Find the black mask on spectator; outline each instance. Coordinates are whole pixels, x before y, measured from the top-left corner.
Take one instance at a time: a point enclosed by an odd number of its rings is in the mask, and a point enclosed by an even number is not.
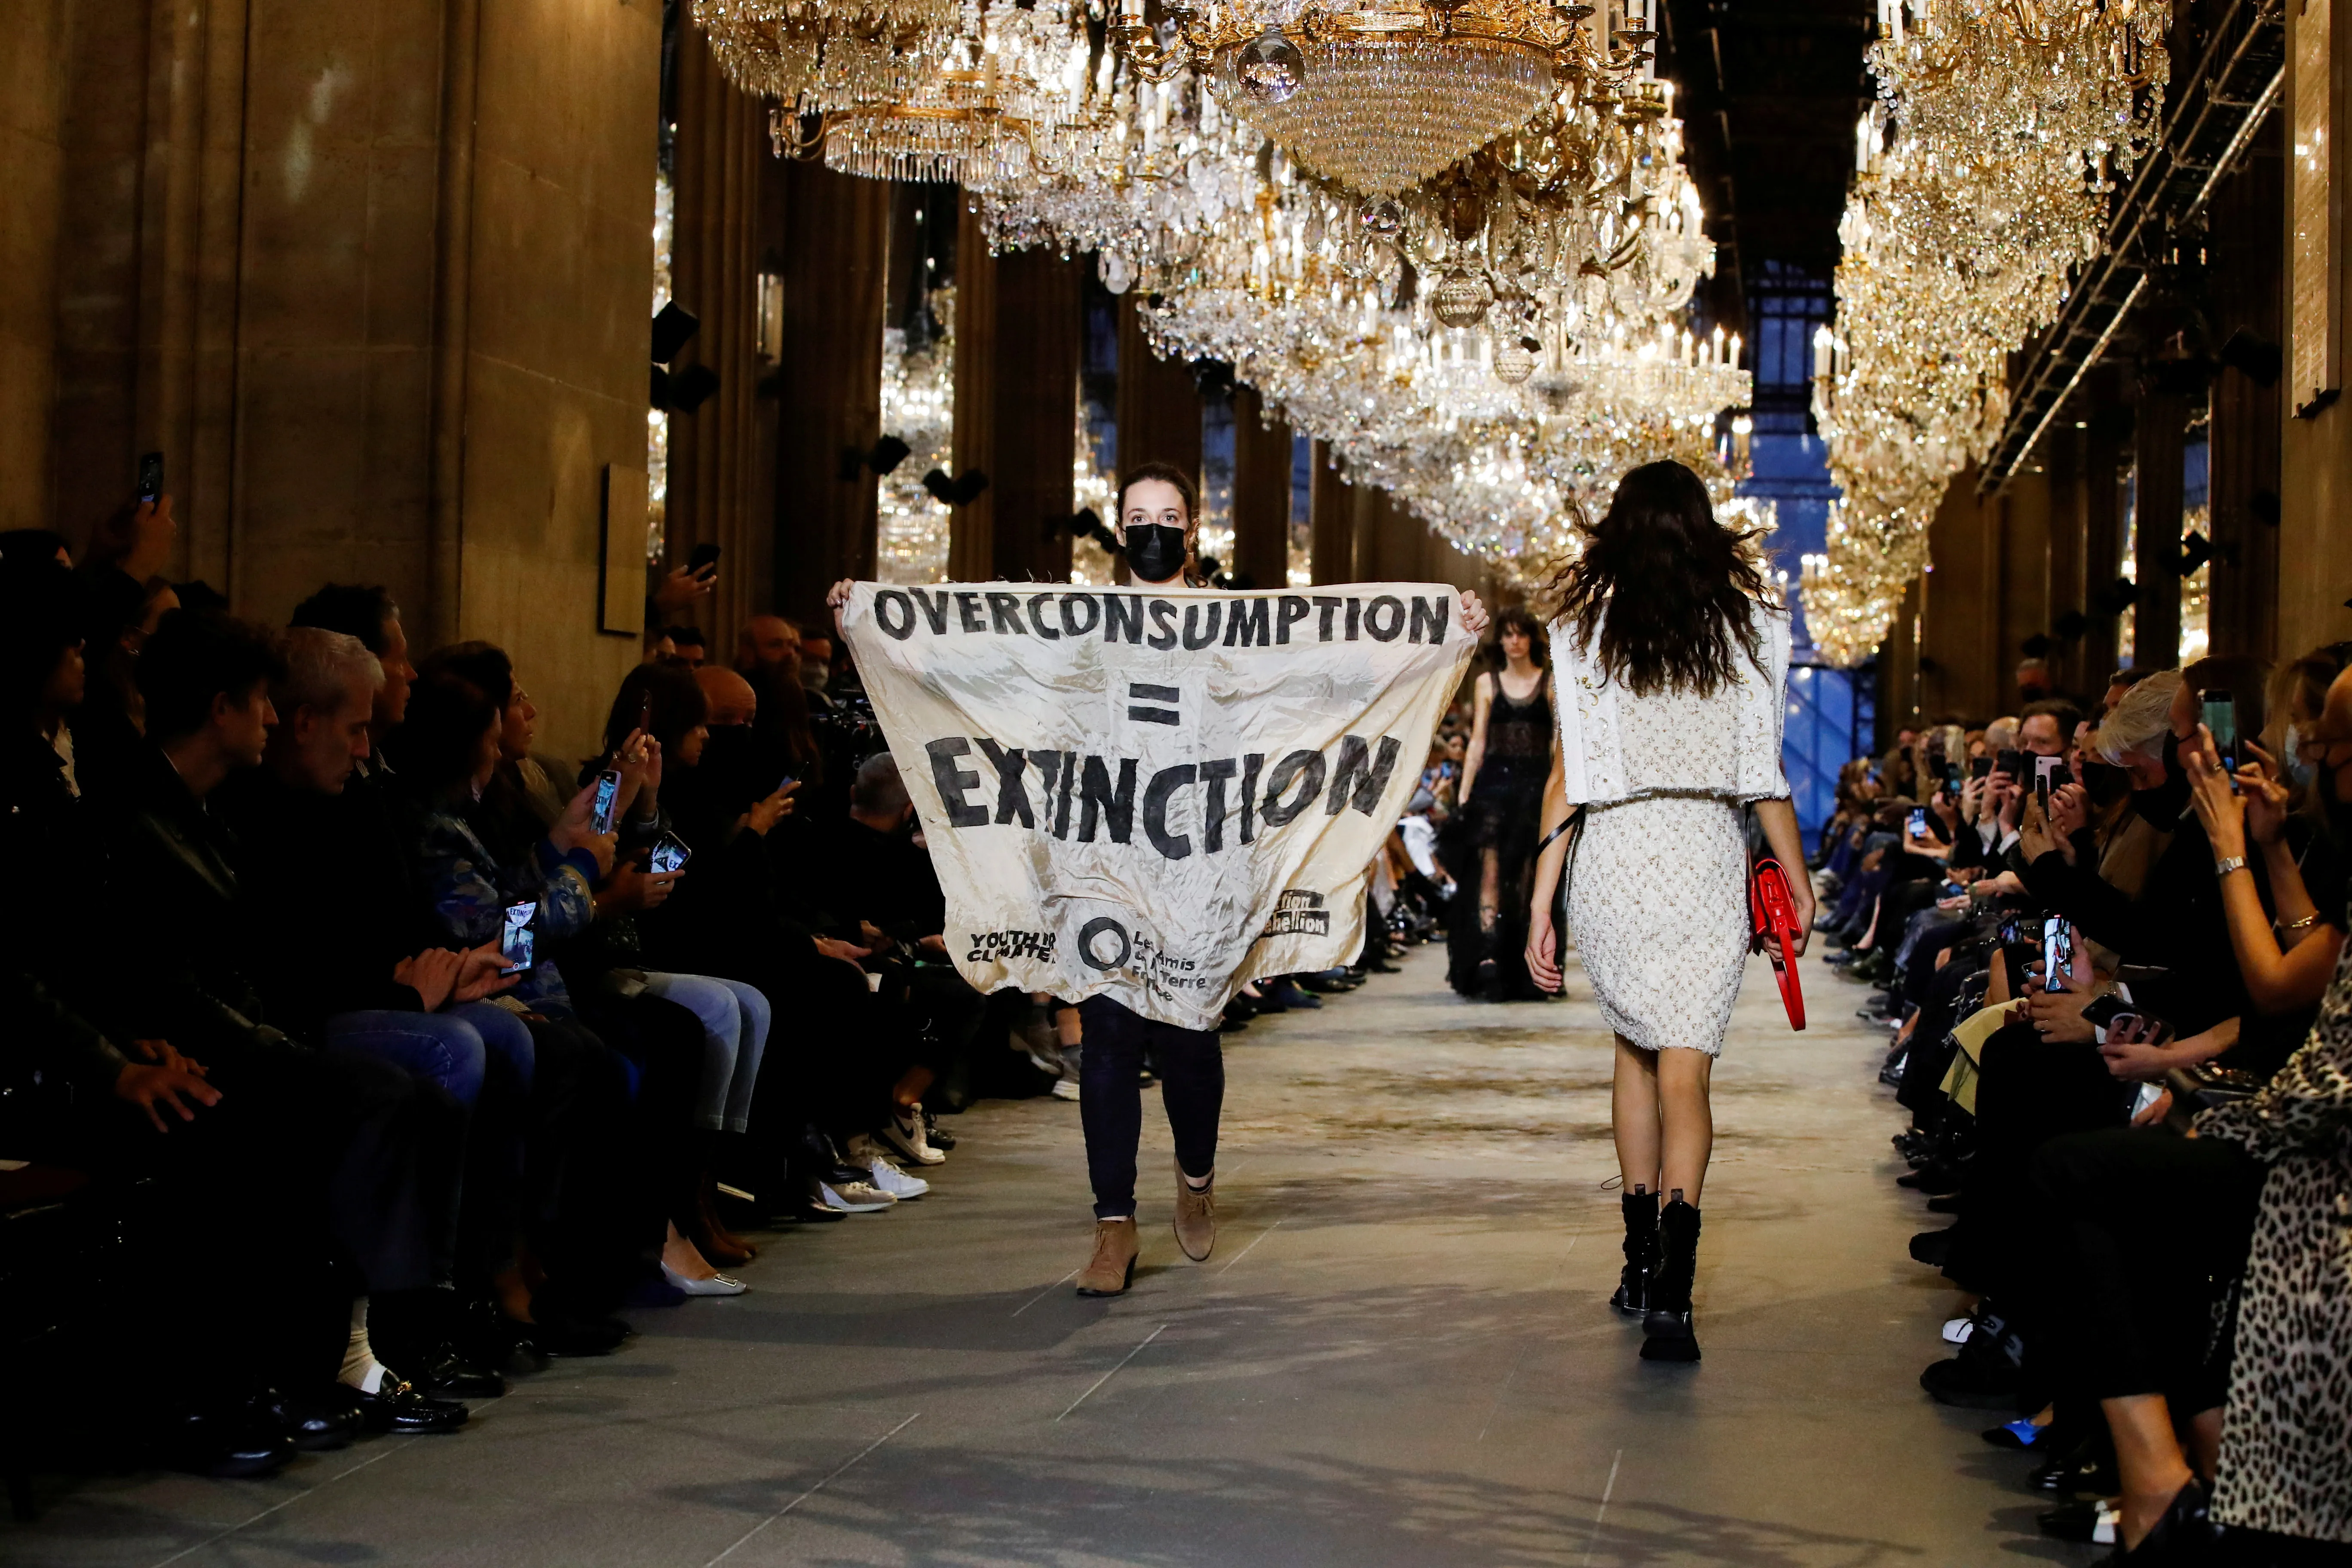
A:
[[[716,724],[709,726],[698,764],[694,771],[707,799],[722,811],[740,811],[752,800],[773,790],[779,781],[770,780],[762,790],[752,775],[759,753],[754,733],[748,724]]]
[[[1185,560],[1184,530],[1160,525],[1129,526],[1125,533],[1127,555],[1133,574],[1140,581],[1159,584],[1173,577],[1181,568]]]
[[[2105,807],[2131,794],[2129,775],[2126,770],[2105,763],[2085,760],[2081,766],[2081,781],[2091,802],[2097,806]]]
[[[2151,789],[2134,791],[2134,808],[2152,825],[2168,830],[2178,826],[2181,814],[2189,808],[2190,786],[2178,756],[2179,738],[2168,732],[2164,741],[2163,758],[2166,773],[2165,783]]]

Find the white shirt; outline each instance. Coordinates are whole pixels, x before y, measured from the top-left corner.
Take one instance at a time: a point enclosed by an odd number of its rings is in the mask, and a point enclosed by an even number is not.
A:
[[[1734,679],[1709,696],[1666,690],[1641,696],[1601,672],[1597,647],[1581,648],[1573,626],[1555,621],[1550,633],[1567,803],[1604,805],[1657,795],[1712,795],[1740,803],[1789,796],[1781,752],[1791,621],[1786,609],[1759,603],[1761,667],[1734,640]]]

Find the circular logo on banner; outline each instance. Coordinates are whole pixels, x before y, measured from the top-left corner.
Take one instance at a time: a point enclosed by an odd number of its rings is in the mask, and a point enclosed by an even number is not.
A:
[[[1129,934],[1118,921],[1109,917],[1097,917],[1082,927],[1077,945],[1081,958],[1092,967],[1106,972],[1116,970],[1126,964],[1131,953],[1132,942]],[[1096,939],[1107,932],[1115,935],[1119,944],[1115,957],[1106,960],[1097,956],[1095,950]]]

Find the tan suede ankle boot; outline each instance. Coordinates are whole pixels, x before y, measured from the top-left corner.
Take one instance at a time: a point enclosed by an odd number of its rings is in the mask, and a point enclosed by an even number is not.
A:
[[[1076,1280],[1076,1293],[1082,1297],[1108,1297],[1124,1293],[1131,1285],[1135,1263],[1140,1251],[1136,1219],[1130,1217],[1097,1220],[1092,1258]]]
[[[1180,1164],[1174,1225],[1175,1235],[1184,1254],[1194,1262],[1205,1260],[1213,1250],[1216,1234],[1213,1186],[1195,1190],[1187,1181]]]

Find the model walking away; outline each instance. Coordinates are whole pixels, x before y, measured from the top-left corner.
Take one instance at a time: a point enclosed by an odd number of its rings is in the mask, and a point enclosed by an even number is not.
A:
[[[1499,616],[1491,668],[1478,676],[1475,687],[1475,717],[1445,851],[1448,864],[1473,868],[1456,897],[1456,911],[1475,901],[1475,921],[1457,917],[1449,921],[1450,983],[1462,994],[1497,1001],[1526,995],[1518,958],[1518,911],[1525,908],[1531,879],[1542,795],[1553,749],[1553,713],[1540,629],[1533,616],[1514,609]]]
[[[1075,1282],[1079,1296],[1117,1296],[1129,1289],[1139,1251],[1136,1195],[1137,1163],[1142,1120],[1140,1078],[1147,1054],[1160,1080],[1177,1156],[1174,1236],[1185,1256],[1197,1263],[1209,1258],[1216,1237],[1213,1177],[1224,1081],[1220,1035],[1146,1019],[1106,994],[1080,1002],[1080,1110],[1097,1216],[1093,1253]],[[1146,461],[1121,477],[1118,494],[1123,549],[1132,587],[1197,587],[1197,490],[1192,476],[1171,464]],[[1476,595],[1462,595],[1464,627],[1473,637],[1484,634],[1489,616]],[[837,618],[853,585],[837,583],[828,597]]]
[[[1815,905],[1780,758],[1790,636],[1789,612],[1771,597],[1750,550],[1754,537],[1718,525],[1701,480],[1681,463],[1662,460],[1627,473],[1580,555],[1553,584],[1559,609],[1550,626],[1560,739],[1541,808],[1547,832],[1534,879],[1526,962],[1537,984],[1550,992],[1562,984],[1552,910],[1564,875],[1568,926],[1616,1045],[1612,1124],[1623,1182],[1624,1269],[1612,1306],[1645,1321],[1644,1360],[1697,1361],[1692,1300],[1703,1185],[1713,1138],[1708,1087],[1746,966],[1750,931],[1743,805],[1753,802],[1771,850],[1792,879],[1801,956]],[[1581,815],[1580,831],[1566,834],[1571,810]]]

